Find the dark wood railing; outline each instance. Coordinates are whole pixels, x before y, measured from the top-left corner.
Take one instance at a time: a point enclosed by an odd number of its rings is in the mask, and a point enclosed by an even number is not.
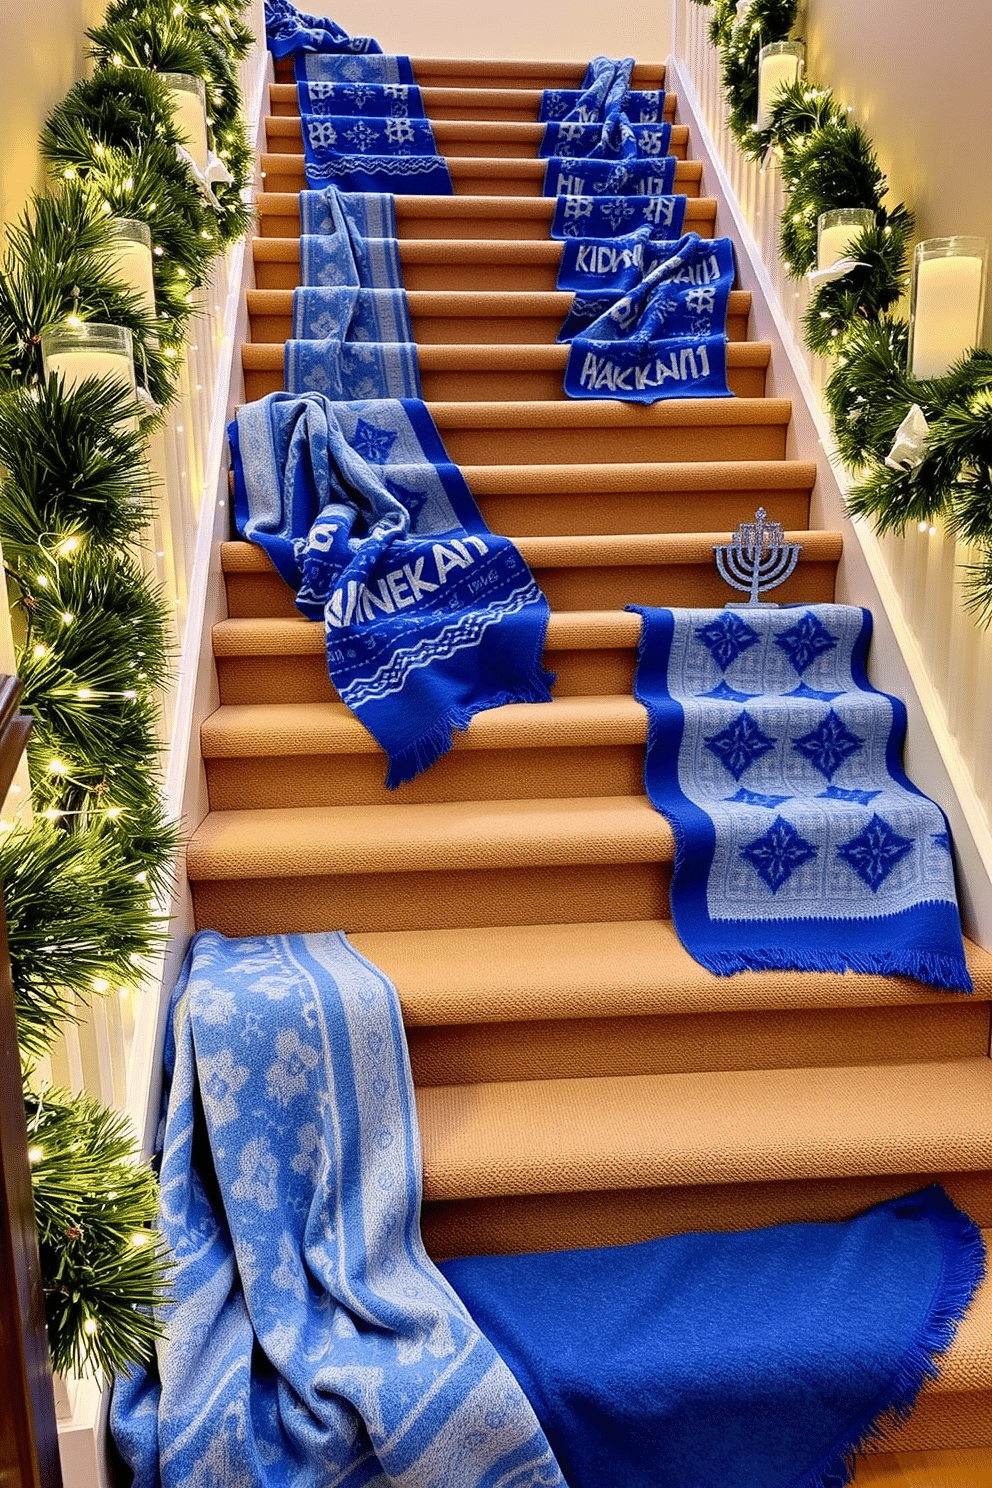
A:
[[[62,1488],[52,1377],[48,1353],[42,1285],[33,1206],[19,1056],[5,918],[0,897],[0,1211],[0,1482],[0,1488]],[[0,803],[7,796],[30,730],[30,719],[16,712],[21,686],[15,677],[1,676],[0,681]]]

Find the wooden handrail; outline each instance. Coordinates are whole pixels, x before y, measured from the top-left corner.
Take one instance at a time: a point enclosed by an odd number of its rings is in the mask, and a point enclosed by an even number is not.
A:
[[[48,1352],[43,1291],[33,1205],[20,1064],[5,916],[0,896],[0,1483],[26,1488],[62,1488],[51,1366]],[[16,711],[22,685],[12,676],[0,676],[0,803],[7,795],[30,731],[31,720]]]

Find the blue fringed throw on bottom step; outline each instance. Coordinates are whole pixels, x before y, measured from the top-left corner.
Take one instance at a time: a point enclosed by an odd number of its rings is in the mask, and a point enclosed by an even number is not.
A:
[[[671,825],[677,841],[670,899],[674,926],[689,955],[718,975],[744,970],[856,971],[909,976],[930,985],[971,991],[964,955],[947,822],[938,807],[911,784],[900,765],[906,720],[903,703],[872,688],[864,671],[872,616],[852,606],[810,605],[710,610],[636,609],[644,618],[634,689],[650,715],[644,779],[647,795]]]
[[[887,1414],[907,1414],[924,1382],[937,1373],[933,1357],[947,1348],[985,1269],[981,1234],[938,1187],[885,1203],[846,1223],[791,1224],[739,1233],[693,1233],[617,1248],[467,1258],[443,1263],[440,1269],[526,1391],[570,1488],[822,1488],[838,1488],[849,1480],[849,1462],[856,1449],[868,1445]]]

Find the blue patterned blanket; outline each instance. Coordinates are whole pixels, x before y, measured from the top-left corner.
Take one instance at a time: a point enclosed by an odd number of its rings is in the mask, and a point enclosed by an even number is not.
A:
[[[396,230],[394,198],[390,195],[345,193],[331,186],[322,191],[300,192],[301,235],[300,242],[301,281],[304,286],[325,287],[351,286],[392,291],[403,284]]]
[[[415,1105],[398,1000],[392,985],[338,934],[229,940],[209,930],[194,938],[174,996],[165,1050],[166,1073],[161,1145],[161,1228],[177,1259],[167,1336],[155,1363],[115,1383],[111,1431],[138,1488],[386,1488],[389,1484],[446,1488],[565,1488],[560,1472],[521,1388],[427,1256],[420,1237],[421,1159]]]
[[[714,610],[644,609],[635,693],[650,714],[645,791],[676,833],[676,854],[671,895],[674,925],[689,954],[718,975],[746,969],[845,970],[904,975],[944,988],[972,990],[964,958],[947,824],[940,810],[908,781],[900,765],[906,714],[901,702],[871,688],[864,670],[872,617],[856,607],[818,605]]]
[[[645,225],[631,233],[608,238],[571,238],[564,241],[556,288],[583,294],[610,295],[612,300],[629,291],[658,264],[679,251],[679,239],[671,240],[666,230]]]
[[[372,55],[334,55],[327,52],[298,51],[294,58],[294,75],[296,82],[328,81],[341,83],[414,84],[412,65],[408,56],[384,54]]]
[[[671,155],[655,159],[622,161],[603,159],[573,159],[565,157],[550,157],[547,164],[542,194],[546,196],[576,195],[637,196],[671,196],[677,162]]]
[[[612,238],[648,225],[664,236],[675,239],[682,235],[687,199],[680,195],[605,195],[601,196],[566,194],[556,200],[550,233],[551,238],[565,240],[575,237]]]
[[[595,101],[586,101],[582,90],[544,90],[538,114],[538,122],[554,122],[569,119],[581,123],[594,123],[600,120],[601,112]],[[631,123],[656,123],[663,119],[665,104],[665,90],[628,90],[623,96],[623,109]]]
[[[437,153],[432,129],[428,120],[403,117],[305,116],[301,118],[307,186],[312,190],[334,184],[344,191],[407,194],[450,195],[454,191],[446,162]]]
[[[946,1349],[985,1269],[981,1233],[938,1187],[879,1205],[850,1222],[784,1225],[738,1233],[689,1233],[622,1248],[468,1258],[445,1262],[442,1271],[526,1391],[571,1488],[838,1488],[849,1480],[851,1456],[870,1445],[888,1412],[908,1412],[923,1383],[938,1371],[933,1357]]]
[[[319,116],[370,116],[376,118],[396,117],[422,119],[426,117],[419,87],[407,84],[341,83],[316,79],[298,81],[297,88],[301,115]]]
[[[294,291],[292,337],[286,342],[284,360],[285,386],[288,393],[316,390],[334,401],[386,397],[421,397],[417,349],[413,339],[405,290],[360,289],[352,286],[337,288],[302,287]]]
[[[629,159],[667,156],[671,141],[671,125],[667,123],[628,124],[621,142],[610,135],[598,124],[571,122],[551,122],[547,126],[538,150],[539,157],[553,156],[575,158]]]
[[[301,12],[288,0],[265,0],[265,24],[267,47],[276,59],[303,51],[334,54],[379,53],[382,49],[373,38],[361,36],[350,36],[338,25],[330,19]]]
[[[458,468],[450,463],[426,406],[415,401],[329,402],[317,393],[295,398],[279,392],[242,408],[230,428],[235,482],[235,515],[241,535],[263,547],[286,582],[295,590],[302,614],[326,622],[328,670],[338,693],[388,754],[387,787],[409,780],[450,748],[453,730],[464,729],[477,712],[509,702],[550,702],[549,679],[541,663],[549,606],[512,542],[489,532]]]
[[[673,397],[732,397],[726,382],[726,311],[734,273],[734,252],[729,239],[707,241],[691,233],[680,240],[672,256],[661,261],[622,298],[588,302],[576,298],[558,340],[572,339],[563,383],[567,395],[578,398],[598,397],[650,402]]]

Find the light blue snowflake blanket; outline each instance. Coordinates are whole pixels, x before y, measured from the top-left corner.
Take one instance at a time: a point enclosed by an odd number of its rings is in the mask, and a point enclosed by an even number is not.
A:
[[[332,183],[344,191],[444,195],[452,195],[453,187],[446,162],[438,154],[429,120],[401,117],[312,116],[301,115],[306,178],[309,189],[318,189]]]
[[[420,1234],[421,1160],[415,1103],[398,999],[390,983],[338,934],[231,940],[206,930],[194,938],[175,992],[166,1040],[159,1225],[176,1258],[173,1299],[155,1364],[116,1381],[111,1414],[111,1432],[138,1488],[498,1488],[565,1488],[555,1458],[519,1385],[425,1252]]]
[[[336,401],[382,397],[421,397],[421,388],[416,345],[413,340],[405,290],[364,290],[353,287],[329,288],[301,287],[294,291],[292,337],[285,343],[284,370],[286,390],[291,393],[315,390]]]
[[[262,546],[295,594],[302,614],[325,622],[329,674],[340,696],[383,748],[388,758],[386,785],[393,788],[425,769],[450,748],[453,730],[464,729],[476,713],[509,702],[550,702],[549,678],[541,664],[549,607],[511,541],[489,532],[458,468],[451,464],[425,404],[414,401],[330,402],[315,392],[299,397],[278,393],[242,408],[229,430],[233,455],[236,522],[243,537]]]
[[[403,283],[396,232],[395,206],[392,195],[373,193],[345,193],[332,186],[320,191],[300,192],[301,237],[300,242],[301,283],[305,286],[335,287],[348,286],[386,290],[400,289]]]
[[[673,397],[730,397],[726,376],[726,312],[735,269],[731,240],[703,240],[689,233],[676,246],[677,251],[658,263],[622,298],[588,302],[576,297],[558,340],[572,339],[564,379],[565,394],[577,398],[597,397],[652,402]]]
[[[294,59],[294,75],[296,82],[326,81],[339,83],[402,84],[414,84],[412,67],[409,56],[388,54],[368,55],[343,54],[335,55],[327,50],[321,51],[305,50],[296,52]]]
[[[373,38],[362,36],[350,36],[338,25],[330,19],[301,12],[287,0],[265,0],[265,24],[267,47],[276,59],[305,50],[309,52],[354,54],[359,53],[379,53],[382,49]]]
[[[647,224],[662,236],[675,239],[682,236],[687,200],[683,195],[590,195],[566,194],[558,198],[555,204],[550,234],[553,239],[588,238],[606,239],[627,234]]]
[[[542,194],[546,196],[671,196],[675,176],[676,162],[673,156],[625,161],[602,159],[575,159],[554,156],[549,158],[546,168]]]
[[[870,687],[865,668],[872,617],[857,607],[819,605],[705,610],[638,609],[644,619],[634,691],[650,715],[644,787],[672,827],[677,841],[671,896],[674,926],[689,954],[718,975],[747,969],[844,970],[905,975],[938,987],[972,990],[964,958],[947,824],[939,808],[912,785],[900,766],[906,715],[901,702]]]
[[[410,118],[426,118],[419,86],[398,83],[336,83],[331,81],[303,79],[297,85],[301,115],[322,116],[358,116]]]

